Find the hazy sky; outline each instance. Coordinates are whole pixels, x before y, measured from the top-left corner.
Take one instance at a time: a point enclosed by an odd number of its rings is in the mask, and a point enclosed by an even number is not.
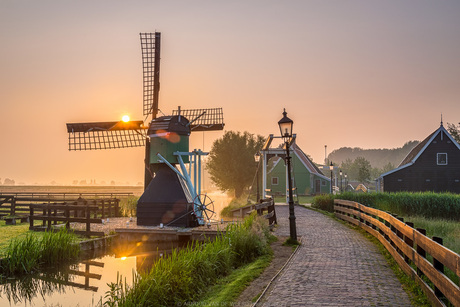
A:
[[[330,151],[341,147],[384,148],[401,147],[406,141],[424,138],[439,126],[441,111],[445,122],[460,122],[460,1],[395,1],[326,1],[215,0],[201,1],[130,1],[0,0],[0,142],[1,146],[0,177],[27,183],[71,182],[75,179],[92,179],[135,183],[143,181],[143,148],[76,152],[68,152],[65,122],[112,121],[127,113],[134,119],[142,119],[142,68],[139,32],[162,31],[160,109],[167,115],[179,105],[183,108],[223,107],[226,129],[266,135],[279,132],[277,124],[284,106],[292,119],[300,147],[317,162],[324,161],[324,144]],[[219,131],[205,134],[204,149],[208,151],[213,140],[220,135]],[[203,132],[192,136],[193,147],[203,148]]]

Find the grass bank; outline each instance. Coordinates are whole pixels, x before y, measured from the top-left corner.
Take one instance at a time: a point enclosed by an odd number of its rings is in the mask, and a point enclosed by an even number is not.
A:
[[[44,266],[54,265],[69,261],[78,257],[80,250],[76,236],[63,228],[58,233],[50,232],[45,232],[42,236],[37,236],[33,233],[28,233],[24,236],[17,237],[11,240],[1,256],[2,260],[0,263],[0,274],[4,276],[11,276],[24,274],[28,274],[39,269]]]
[[[200,245],[191,245],[184,249],[175,251],[169,256],[158,261],[149,272],[135,275],[131,287],[121,276],[116,283],[110,285],[111,290],[107,293],[104,305],[109,306],[180,306],[197,302],[205,296],[208,288],[216,283],[219,279],[229,275],[234,270],[254,261],[258,258],[269,253],[269,241],[271,236],[265,220],[252,215],[242,223],[229,225],[224,234],[213,241],[209,241]]]

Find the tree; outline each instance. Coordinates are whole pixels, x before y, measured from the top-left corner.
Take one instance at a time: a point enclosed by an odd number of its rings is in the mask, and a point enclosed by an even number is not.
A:
[[[358,172],[357,176],[357,180],[360,182],[368,182],[371,178],[371,171],[372,167],[369,161],[362,157],[359,157],[355,159],[354,163],[356,168]]]
[[[459,123],[457,128],[454,124],[448,123],[447,124],[447,129],[448,131],[457,142],[460,143],[460,123]]]
[[[236,199],[241,196],[245,188],[251,184],[257,167],[254,158],[254,154],[261,149],[265,141],[264,137],[259,135],[255,136],[247,132],[242,133],[231,131],[227,131],[221,138],[214,141],[207,161],[206,168],[209,172],[211,179],[221,191],[234,191]]]

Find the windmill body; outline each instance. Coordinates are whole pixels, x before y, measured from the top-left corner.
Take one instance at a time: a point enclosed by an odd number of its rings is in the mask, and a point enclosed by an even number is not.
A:
[[[80,123],[67,123],[70,151],[108,149],[145,146],[145,189],[137,204],[137,221],[138,225],[154,226],[159,224],[183,227],[191,227],[204,224],[210,221],[214,214],[213,203],[207,195],[201,194],[201,157],[207,154],[199,150],[189,151],[189,136],[194,131],[203,131],[222,130],[224,126],[222,108],[207,109],[175,110],[171,116],[156,117],[158,112],[160,52],[161,33],[140,33],[143,65],[143,112],[145,116],[152,118],[149,124],[145,126],[144,121]]]

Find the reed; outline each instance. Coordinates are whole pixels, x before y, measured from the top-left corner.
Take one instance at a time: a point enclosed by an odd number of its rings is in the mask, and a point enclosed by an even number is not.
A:
[[[229,274],[234,269],[253,260],[258,256],[268,253],[269,229],[265,230],[258,217],[251,216],[242,223],[228,227],[226,233],[212,241],[208,241],[203,244],[194,243],[181,250],[174,250],[171,255],[158,261],[149,272],[137,274],[133,277],[132,286],[128,285],[120,276],[116,283],[110,284],[110,290],[106,295],[105,306],[178,306],[197,300],[204,295],[209,286],[214,284],[218,279]]]
[[[75,236],[63,228],[58,233],[47,232],[40,238],[31,233],[27,233],[24,238],[16,238],[10,241],[2,260],[0,264],[0,271],[2,275],[8,276],[26,274],[39,270],[40,267],[52,265],[77,258],[80,250],[79,244],[75,244]]]

